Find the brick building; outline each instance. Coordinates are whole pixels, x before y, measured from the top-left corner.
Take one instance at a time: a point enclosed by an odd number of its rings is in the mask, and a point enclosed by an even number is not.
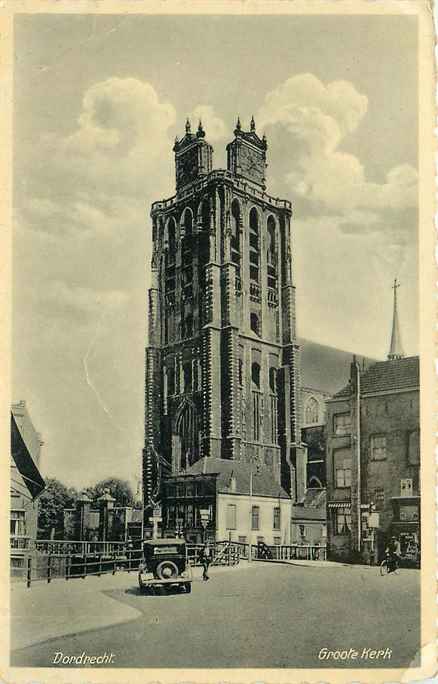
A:
[[[420,458],[419,357],[405,358],[402,353],[398,321],[395,284],[393,328],[388,359],[361,370],[355,359],[351,365],[350,383],[327,402],[327,490],[329,555],[333,558],[361,558],[367,561],[380,559],[390,536],[399,537],[403,556],[411,561],[417,559],[420,543]]]
[[[207,141],[201,123],[195,134],[187,121],[185,137],[175,141],[176,195],[154,203],[151,208],[153,249],[149,295],[149,341],[146,353],[145,443],[143,453],[143,470],[145,509],[147,513],[159,498],[162,476],[182,474],[203,457],[247,463],[264,469],[296,499],[304,495],[306,480],[306,451],[301,444],[299,389],[299,348],[296,338],[295,290],[292,272],[291,203],[267,195],[265,178],[267,142],[258,136],[253,118],[249,131],[244,131],[238,120],[233,139],[227,146],[227,170],[212,170],[213,149]]]

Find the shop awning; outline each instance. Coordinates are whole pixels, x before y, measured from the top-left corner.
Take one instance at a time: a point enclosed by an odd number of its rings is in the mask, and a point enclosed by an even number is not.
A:
[[[347,502],[343,501],[345,502],[328,502],[328,508],[335,509],[350,509],[351,507],[351,502]]]

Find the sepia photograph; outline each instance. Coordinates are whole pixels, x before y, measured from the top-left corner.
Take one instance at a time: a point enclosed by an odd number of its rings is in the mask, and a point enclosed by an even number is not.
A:
[[[10,394],[6,411],[9,435],[7,517],[9,667],[24,681],[56,681],[82,668],[75,681],[88,681],[100,669],[120,681],[144,681],[145,670],[166,670],[171,679],[198,669],[209,673],[209,681],[231,681],[234,670],[271,671],[270,681],[281,681],[274,671],[295,672],[294,681],[327,681],[355,670],[357,681],[400,681],[383,672],[417,673],[431,663],[432,626],[434,534],[432,384],[433,215],[432,112],[433,26],[424,2],[364,3],[316,5],[297,12],[286,3],[205,3],[201,6],[121,3],[115,8],[71,3],[29,3],[11,14],[11,303]]]

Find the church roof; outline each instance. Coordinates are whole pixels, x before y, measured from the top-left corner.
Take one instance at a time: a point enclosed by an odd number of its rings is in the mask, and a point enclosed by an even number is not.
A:
[[[393,391],[402,389],[419,388],[419,356],[413,356],[399,359],[392,359],[376,363],[364,372],[362,372],[360,377],[361,387],[361,395],[371,394],[376,392],[385,391]],[[350,396],[350,385],[348,384],[333,396],[339,398]]]
[[[299,338],[301,366],[301,374],[302,386],[305,388],[317,388],[331,396],[341,387],[348,382],[350,371],[350,365],[352,358],[352,353],[305,339]],[[376,359],[365,357],[363,359],[368,366],[376,362]],[[358,357],[362,364],[362,357]]]
[[[208,457],[204,457],[198,461],[186,471],[185,475],[208,474],[217,474],[218,493],[232,493],[244,495],[250,495],[250,481],[251,465],[240,461],[221,459]],[[252,494],[255,495],[286,499],[290,498],[286,491],[277,483],[269,469],[263,466],[257,469],[255,465],[252,466],[253,477],[252,480]],[[235,482],[235,490],[231,489],[231,481],[234,476]]]

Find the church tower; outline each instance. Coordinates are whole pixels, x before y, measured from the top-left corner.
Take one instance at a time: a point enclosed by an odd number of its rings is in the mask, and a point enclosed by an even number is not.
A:
[[[152,283],[149,292],[149,344],[146,350],[146,399],[143,468],[145,507],[153,505],[159,498],[161,476],[183,472],[203,456],[248,462],[258,469],[268,469],[295,499],[301,496],[306,474],[306,451],[300,444],[299,373],[290,227],[292,209],[289,201],[269,196],[266,191],[266,138],[259,138],[253,118],[248,131],[244,131],[238,119],[233,139],[227,146],[227,170],[212,170],[213,149],[208,143],[201,123],[194,134],[187,120],[185,136],[175,142],[176,195],[152,204]]]

